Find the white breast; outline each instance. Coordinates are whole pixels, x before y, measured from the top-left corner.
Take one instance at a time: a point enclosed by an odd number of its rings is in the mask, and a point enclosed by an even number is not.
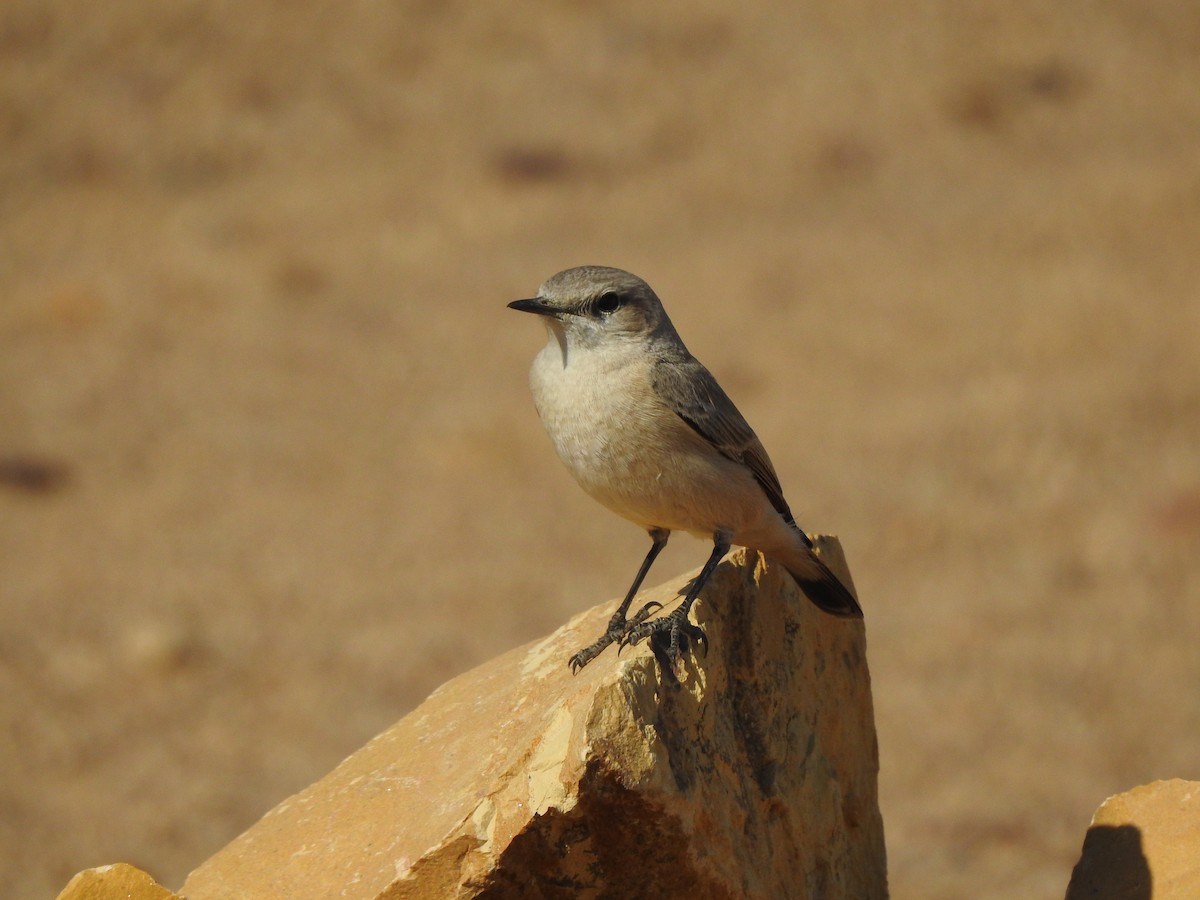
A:
[[[640,346],[605,346],[603,353],[584,349],[565,354],[554,337],[533,362],[530,383],[538,412],[558,454],[585,491],[613,511],[645,528],[661,527],[710,537],[716,528],[757,530],[763,509],[770,513],[769,504],[747,469],[721,456],[656,395],[650,382],[652,359]]]
[[[537,410],[559,456],[584,488],[599,498],[614,479],[630,474],[627,470],[645,453],[630,436],[637,430],[645,431],[654,418],[646,375],[635,354],[621,354],[619,348],[611,352],[576,351],[565,357],[557,341],[552,340],[535,359],[531,372],[531,386]]]

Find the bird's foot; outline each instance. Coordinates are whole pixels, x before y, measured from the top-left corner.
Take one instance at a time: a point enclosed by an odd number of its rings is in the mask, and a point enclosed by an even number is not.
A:
[[[621,645],[635,645],[649,636],[655,656],[673,670],[675,663],[693,642],[703,647],[706,655],[708,650],[708,642],[703,630],[688,619],[688,609],[681,605],[668,615],[653,620],[640,622],[627,628]],[[640,611],[638,617],[645,618]]]
[[[619,649],[627,643],[626,637],[631,629],[641,626],[647,617],[663,605],[655,601],[650,601],[643,606],[631,620],[627,620],[623,612],[619,611],[610,620],[606,630],[594,643],[574,654],[568,662],[573,674],[575,674],[601,653],[610,644],[617,643]]]

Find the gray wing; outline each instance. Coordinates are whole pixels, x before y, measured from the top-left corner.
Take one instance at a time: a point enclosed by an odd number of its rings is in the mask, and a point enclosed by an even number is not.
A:
[[[747,422],[711,374],[700,362],[690,357],[684,360],[660,359],[651,372],[651,383],[658,396],[689,426],[724,456],[747,467],[763,490],[775,510],[790,524],[796,524],[784,496],[777,475],[763,446]]]

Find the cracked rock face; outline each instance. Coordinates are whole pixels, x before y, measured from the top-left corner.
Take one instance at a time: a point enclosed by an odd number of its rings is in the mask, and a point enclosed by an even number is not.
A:
[[[708,656],[686,656],[674,674],[663,673],[647,645],[607,651],[573,678],[567,667],[569,656],[603,631],[616,601],[585,612],[547,638],[509,652],[443,685],[413,712],[358,751],[323,779],[285,802],[191,874],[181,892],[191,900],[224,898],[609,897],[768,897],[873,898],[886,896],[885,854],[876,785],[878,761],[862,621],[830,618],[808,603],[785,571],[740,550],[720,566],[693,612],[710,641]],[[641,595],[671,606],[686,576]],[[823,549],[834,570],[848,579],[837,543],[828,539]]]

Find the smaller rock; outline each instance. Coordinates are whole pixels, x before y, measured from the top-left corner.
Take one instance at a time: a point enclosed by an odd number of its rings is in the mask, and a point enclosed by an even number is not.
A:
[[[150,875],[129,864],[118,863],[85,870],[77,874],[58,896],[57,900],[182,900],[179,896],[158,884]]]
[[[1081,857],[1073,871],[1066,895],[1067,900],[1098,898],[1105,900],[1193,900],[1200,897],[1200,782],[1172,779],[1141,786],[1107,799],[1095,814],[1084,841]]]

